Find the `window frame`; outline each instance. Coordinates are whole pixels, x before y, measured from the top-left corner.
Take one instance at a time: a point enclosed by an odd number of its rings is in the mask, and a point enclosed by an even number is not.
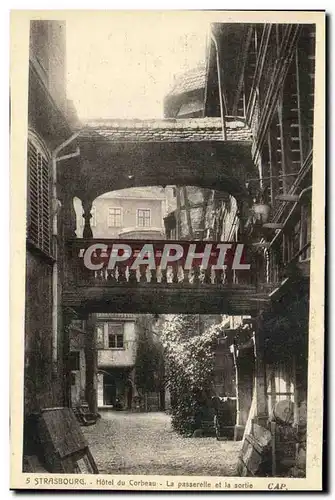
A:
[[[106,337],[105,348],[109,350],[125,350],[125,342],[124,327],[124,323],[107,322],[107,333]],[[122,333],[114,332],[110,331],[110,325],[112,325],[115,327],[119,327],[122,331]],[[111,336],[115,338],[115,345],[114,347],[110,346],[110,340]],[[122,337],[122,346],[118,346],[118,337]]]
[[[122,207],[109,206],[108,208],[107,225],[110,228],[122,228],[123,222],[123,211]],[[111,217],[115,216],[115,214],[112,215],[110,212],[113,210],[119,210],[120,224],[111,224]]]
[[[151,226],[151,209],[149,208],[137,208],[136,215],[136,224],[137,228],[150,228]],[[149,224],[147,225],[144,224],[142,225],[139,224],[140,217],[139,216],[139,212],[148,212],[149,214]],[[143,222],[144,221],[147,219],[143,218]]]

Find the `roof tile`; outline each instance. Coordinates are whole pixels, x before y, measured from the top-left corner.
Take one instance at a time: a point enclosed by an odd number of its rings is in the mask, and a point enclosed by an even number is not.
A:
[[[222,141],[222,126],[220,118],[207,117],[203,118],[149,120],[100,120],[90,121],[82,130],[80,134],[80,138],[85,138],[106,139],[112,142],[154,142],[167,141],[171,142],[194,141],[204,140],[205,141]],[[233,117],[226,118],[226,126],[227,140],[232,141],[251,141],[251,132],[242,119]]]

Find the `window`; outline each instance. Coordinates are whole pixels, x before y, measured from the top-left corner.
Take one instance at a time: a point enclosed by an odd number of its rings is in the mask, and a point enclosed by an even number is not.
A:
[[[74,371],[79,370],[80,368],[80,352],[78,351],[73,351],[69,353],[69,370]]]
[[[123,325],[119,324],[112,323],[108,323],[108,348],[111,349],[123,349],[124,347],[124,338]]]
[[[267,393],[268,405],[268,409],[270,414],[276,402],[289,399],[290,401],[294,402],[294,376],[295,374],[292,362],[288,361],[282,362],[282,361],[275,364],[266,366]]]
[[[122,217],[121,208],[119,208],[109,207],[108,212],[108,226],[111,227],[121,227],[122,225]]]
[[[51,197],[50,188],[49,162],[47,157],[43,150],[36,143],[29,140],[28,143],[28,200],[27,235],[28,239],[38,248],[50,256],[51,252],[51,232],[50,195]]]
[[[151,223],[151,213],[150,209],[138,209],[137,212],[137,223],[138,227],[150,227]]]

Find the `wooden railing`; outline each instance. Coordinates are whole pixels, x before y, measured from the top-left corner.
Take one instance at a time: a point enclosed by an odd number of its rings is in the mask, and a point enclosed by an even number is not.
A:
[[[251,265],[251,270],[239,270],[235,271],[230,268],[215,270],[211,265],[206,269],[195,263],[190,270],[186,270],[178,263],[172,263],[163,270],[158,264],[155,269],[149,269],[147,265],[141,265],[134,270],[128,265],[117,263],[113,269],[109,269],[105,266],[99,270],[91,270],[85,267],[83,260],[84,251],[91,245],[102,242],[108,245],[108,240],[102,240],[94,239],[90,240],[80,239],[68,240],[67,250],[66,277],[67,286],[100,286],[115,287],[130,286],[134,287],[141,286],[151,286],[164,287],[168,286],[197,287],[201,286],[205,287],[212,286],[220,287],[230,285],[255,285],[257,281],[257,262],[250,257],[248,261]],[[97,250],[93,257],[101,256],[101,251]],[[156,242],[162,246],[169,241]]]
[[[277,283],[279,284],[286,278],[291,275],[295,273],[299,273],[299,264],[302,263],[309,265],[309,256],[311,244],[312,243],[308,242],[302,246],[289,260],[285,260],[283,256],[283,250],[281,245],[276,248],[270,249],[269,276],[268,281],[273,284]]]

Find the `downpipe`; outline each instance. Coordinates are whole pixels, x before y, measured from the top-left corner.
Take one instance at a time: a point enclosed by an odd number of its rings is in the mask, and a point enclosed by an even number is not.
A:
[[[58,308],[59,304],[58,291],[58,212],[57,187],[57,162],[64,160],[80,156],[80,150],[79,148],[73,153],[58,157],[59,153],[67,146],[73,142],[79,136],[80,130],[72,135],[52,152],[52,230],[53,250],[54,260],[52,272],[52,330],[53,334],[52,339],[52,356],[53,372],[57,374],[58,350]]]

